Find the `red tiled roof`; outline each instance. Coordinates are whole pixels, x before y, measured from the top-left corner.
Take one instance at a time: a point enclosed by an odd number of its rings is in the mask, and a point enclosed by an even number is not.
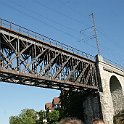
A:
[[[46,111],[48,108],[48,110],[52,110],[52,103],[46,103],[45,106]]]
[[[54,97],[52,103],[55,104],[60,104],[60,98],[58,97]]]

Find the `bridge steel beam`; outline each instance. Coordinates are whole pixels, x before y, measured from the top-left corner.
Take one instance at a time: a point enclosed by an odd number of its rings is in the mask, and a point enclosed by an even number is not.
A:
[[[0,46],[0,77],[0,81],[13,83],[33,86],[40,87],[50,88],[62,90],[62,89],[83,90],[88,90],[86,89],[93,90],[98,90],[98,86],[95,61],[71,52],[67,50],[62,49],[64,48],[57,47],[49,43],[44,42],[36,37],[36,38],[30,36],[24,33],[21,33],[11,29],[12,25],[8,28],[4,26],[0,26],[0,41],[1,39]],[[23,29],[19,27],[19,31]],[[26,32],[28,32],[27,28]]]

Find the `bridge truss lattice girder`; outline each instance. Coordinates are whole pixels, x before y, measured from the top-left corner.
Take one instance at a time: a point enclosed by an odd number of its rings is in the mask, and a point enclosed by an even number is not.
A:
[[[51,46],[53,45],[41,41],[27,36],[11,30],[1,27],[0,34],[1,43],[0,56],[1,54],[0,61],[0,80],[2,81],[9,82],[13,82],[19,84],[30,85],[40,87],[45,87],[59,89],[69,88],[76,89],[98,89],[97,77],[96,72],[95,62],[91,60],[89,60],[83,57],[54,46]]]

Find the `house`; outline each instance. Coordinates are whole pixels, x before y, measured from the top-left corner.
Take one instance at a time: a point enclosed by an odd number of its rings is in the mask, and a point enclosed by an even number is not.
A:
[[[49,112],[51,112],[52,108],[53,110],[52,103],[46,103],[45,106],[45,110]]]
[[[61,108],[61,104],[60,99],[59,97],[54,97],[52,101],[52,103],[46,103],[45,106],[45,110],[50,112],[51,111],[56,109]]]

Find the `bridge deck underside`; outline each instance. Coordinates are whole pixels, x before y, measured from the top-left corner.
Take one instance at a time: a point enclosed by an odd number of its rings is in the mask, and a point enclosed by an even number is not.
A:
[[[1,26],[0,31],[0,63],[0,80],[4,82],[10,82],[18,84],[29,85],[38,87],[42,87],[60,89],[67,89],[78,90],[89,89],[93,89],[97,90],[98,89],[96,72],[95,62],[91,60],[89,60],[83,57],[54,46],[50,44],[43,42],[34,38],[29,37],[25,35],[11,30]]]

